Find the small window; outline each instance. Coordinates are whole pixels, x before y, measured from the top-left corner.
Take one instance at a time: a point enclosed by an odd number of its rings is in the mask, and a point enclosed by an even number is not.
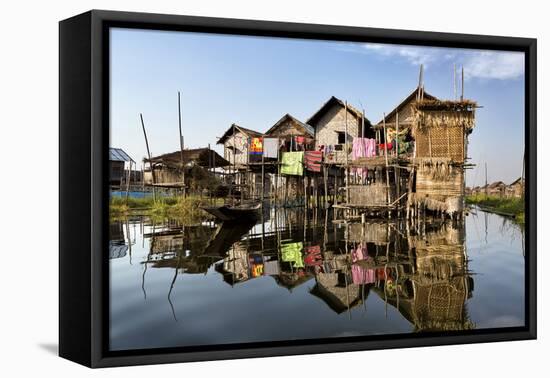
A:
[[[338,144],[344,144],[346,141],[346,137],[345,132],[337,132],[338,136]]]

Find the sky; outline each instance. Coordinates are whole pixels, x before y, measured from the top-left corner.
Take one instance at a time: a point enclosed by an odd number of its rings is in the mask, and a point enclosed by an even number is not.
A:
[[[223,147],[215,144],[232,123],[262,132],[267,130],[287,113],[305,122],[315,112],[333,95],[364,111],[370,122],[377,123],[417,87],[420,65],[424,66],[425,91],[441,99],[454,99],[453,66],[457,67],[457,90],[460,96],[459,72],[463,65],[465,74],[464,96],[477,102],[482,107],[476,110],[476,126],[469,138],[468,154],[476,168],[467,171],[466,184],[471,186],[484,184],[486,163],[489,182],[500,180],[509,183],[521,176],[524,148],[524,54],[517,52],[473,50],[400,45],[307,40],[113,28],[110,33],[110,102],[110,146],[124,149],[140,166],[147,153],[138,114],[143,114],[152,156],[179,150],[178,111],[177,91],[181,91],[182,125],[186,149],[210,146],[223,155]]]

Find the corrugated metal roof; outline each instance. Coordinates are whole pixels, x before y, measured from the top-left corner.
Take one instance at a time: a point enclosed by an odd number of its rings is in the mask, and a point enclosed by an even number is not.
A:
[[[114,161],[135,162],[128,154],[121,149],[117,148],[111,148],[109,149],[110,155],[110,161]]]

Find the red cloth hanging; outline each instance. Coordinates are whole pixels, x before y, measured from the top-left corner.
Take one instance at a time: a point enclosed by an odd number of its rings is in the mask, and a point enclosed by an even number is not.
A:
[[[306,169],[315,172],[321,172],[321,164],[323,155],[322,151],[305,151],[304,158]]]

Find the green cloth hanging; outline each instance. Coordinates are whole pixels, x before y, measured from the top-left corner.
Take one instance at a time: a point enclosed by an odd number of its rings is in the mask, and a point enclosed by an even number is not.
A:
[[[287,243],[281,245],[281,253],[283,262],[288,262],[293,263],[293,267],[298,268],[304,268],[304,263],[302,258],[303,242],[296,242],[294,243]]]
[[[287,175],[294,175],[303,176],[303,171],[304,151],[298,152],[286,152],[282,154],[281,164],[281,173]]]

